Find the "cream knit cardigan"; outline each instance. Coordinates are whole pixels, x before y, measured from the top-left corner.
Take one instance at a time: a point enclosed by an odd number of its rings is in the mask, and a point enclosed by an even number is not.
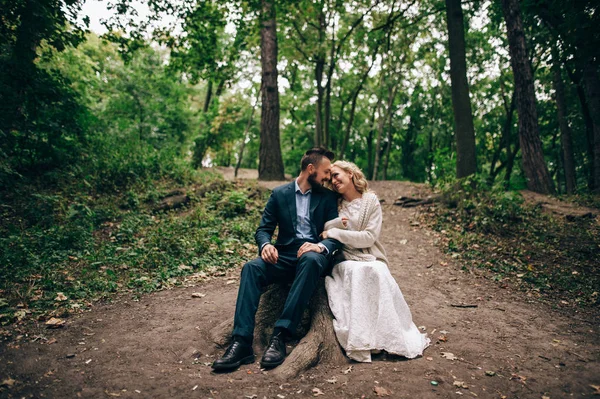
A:
[[[388,264],[385,251],[379,240],[382,223],[382,212],[378,197],[373,193],[367,192],[362,195],[362,201],[357,221],[358,231],[349,230],[344,226],[340,217],[329,221],[325,224],[325,228],[328,238],[332,238],[337,240],[344,244],[342,250],[343,259],[336,257],[337,261],[349,260],[364,261],[371,261],[378,260]],[[355,220],[354,214],[351,219]]]

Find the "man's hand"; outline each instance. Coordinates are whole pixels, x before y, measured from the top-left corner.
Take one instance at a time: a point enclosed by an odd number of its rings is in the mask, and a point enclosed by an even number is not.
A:
[[[306,242],[299,248],[297,255],[298,259],[299,258],[304,254],[311,251],[318,253],[322,253],[323,251],[322,247],[317,244]]]
[[[263,248],[261,252],[261,257],[264,261],[268,263],[273,264],[277,263],[278,259],[278,250],[272,244],[268,244],[263,247]]]

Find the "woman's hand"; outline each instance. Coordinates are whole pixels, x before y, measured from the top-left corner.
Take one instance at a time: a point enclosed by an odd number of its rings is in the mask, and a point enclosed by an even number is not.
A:
[[[320,238],[323,240],[327,239],[328,236],[327,231],[323,231],[320,235]]]
[[[342,221],[342,225],[343,223],[344,227],[348,227],[348,218],[346,217],[342,217],[341,219]]]

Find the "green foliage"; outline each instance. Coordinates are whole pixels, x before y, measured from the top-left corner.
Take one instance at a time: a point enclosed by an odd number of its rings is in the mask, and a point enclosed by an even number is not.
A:
[[[444,200],[454,209],[453,214],[458,217],[468,230],[477,232],[502,234],[509,224],[522,222],[523,218],[527,212],[526,208],[522,208],[523,200],[520,194],[515,191],[505,191],[503,187],[498,184],[488,189],[485,181],[482,176],[474,175],[457,181],[447,183],[442,189]]]
[[[38,186],[19,186],[17,191],[3,199],[0,229],[0,298],[3,304],[3,323],[14,321],[12,315],[18,303],[32,311],[34,316],[52,311],[56,314],[76,312],[92,300],[109,296],[115,292],[128,292],[133,295],[181,283],[175,278],[193,273],[237,265],[255,255],[254,234],[266,197],[253,186],[210,185],[220,180],[220,176],[205,172],[188,187],[188,191],[206,186],[223,188],[209,193],[204,199],[194,197],[189,207],[180,212],[154,213],[154,199],[161,198],[174,187],[182,187],[174,180],[155,181],[153,185],[141,185],[131,186],[121,194],[90,195],[87,191],[89,187],[72,184],[59,191],[54,190],[44,191]],[[54,300],[60,291],[67,296],[69,301],[59,302]],[[28,191],[39,192],[31,196],[22,195]]]
[[[595,306],[599,303],[597,288],[600,283],[600,269],[595,256],[600,244],[600,228],[593,218],[577,218],[573,220],[556,217],[542,211],[541,207],[526,203],[518,192],[507,192],[498,187],[488,190],[482,177],[475,177],[447,186],[443,192],[444,201],[449,206],[441,206],[434,210],[434,228],[441,233],[446,249],[463,264],[463,269],[482,274],[504,285],[510,284],[529,292],[529,296],[561,301],[575,307]]]

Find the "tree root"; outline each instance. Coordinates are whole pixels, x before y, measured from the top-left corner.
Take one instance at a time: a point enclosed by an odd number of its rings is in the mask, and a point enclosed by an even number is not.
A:
[[[333,327],[333,316],[330,310],[323,279],[321,278],[309,305],[308,316],[304,318],[296,334],[305,335],[287,357],[284,363],[273,370],[272,375],[283,380],[296,377],[302,372],[320,363],[339,365],[349,362],[338,343]],[[281,313],[290,287],[282,284],[273,284],[263,293],[256,316],[256,323],[254,337],[254,348],[256,353],[262,353],[267,345],[272,334],[273,325]],[[225,347],[230,343],[233,326],[233,319],[229,319],[213,328],[209,334],[212,340],[220,347]]]

